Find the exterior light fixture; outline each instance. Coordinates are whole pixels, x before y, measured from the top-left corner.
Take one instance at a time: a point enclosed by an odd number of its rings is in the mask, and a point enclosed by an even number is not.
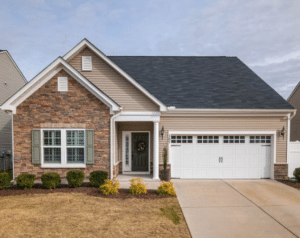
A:
[[[164,127],[162,127],[161,132],[162,139],[163,139],[164,133]]]

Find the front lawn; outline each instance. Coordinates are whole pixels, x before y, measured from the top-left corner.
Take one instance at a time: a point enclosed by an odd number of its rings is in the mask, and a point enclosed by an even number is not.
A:
[[[0,197],[0,237],[190,237],[188,229],[176,197],[171,197],[163,199],[114,199],[89,196],[82,193],[51,193],[47,194],[24,195]]]

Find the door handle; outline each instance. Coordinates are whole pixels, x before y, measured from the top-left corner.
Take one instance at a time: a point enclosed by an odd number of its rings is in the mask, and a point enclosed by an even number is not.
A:
[[[223,157],[221,157],[221,163],[223,163]]]
[[[221,157],[219,157],[219,163],[221,163]]]

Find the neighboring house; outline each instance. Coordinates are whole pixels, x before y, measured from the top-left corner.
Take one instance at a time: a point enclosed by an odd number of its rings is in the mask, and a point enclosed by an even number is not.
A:
[[[196,57],[107,56],[85,38],[64,56],[56,59],[2,106],[2,110],[12,110],[14,122],[14,176],[24,173],[34,173],[40,178],[43,173],[51,171],[56,172],[65,177],[68,170],[76,168],[83,170],[87,178],[93,170],[104,170],[109,172],[111,179],[119,174],[153,174],[153,179],[158,179],[160,170],[163,166],[163,149],[167,147],[169,164],[172,178],[224,178],[247,179],[268,178],[285,179],[287,175],[287,157],[290,119],[295,115],[296,111],[292,106],[236,57]]]
[[[291,141],[300,141],[300,114],[298,113],[293,119],[291,122],[291,133],[290,137]],[[295,109],[299,110],[300,108],[300,82],[299,82],[288,98],[287,100]]]
[[[20,70],[12,58],[8,51],[4,50],[0,50],[0,106],[17,91],[23,86],[27,83],[25,78]],[[4,155],[9,154],[12,150],[12,117],[11,113],[5,113],[5,111],[0,110],[0,161],[4,159]],[[2,169],[2,163],[0,162],[0,172]],[[5,153],[1,155],[1,151]]]

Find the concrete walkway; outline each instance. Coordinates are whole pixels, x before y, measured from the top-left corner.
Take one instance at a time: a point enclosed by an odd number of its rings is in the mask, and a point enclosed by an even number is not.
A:
[[[265,238],[270,237],[274,238],[279,237],[289,238],[290,237],[300,237],[300,191],[288,186],[273,180],[173,180],[178,198],[181,207],[191,233],[193,237],[231,237],[229,238],[238,237],[261,237]]]

